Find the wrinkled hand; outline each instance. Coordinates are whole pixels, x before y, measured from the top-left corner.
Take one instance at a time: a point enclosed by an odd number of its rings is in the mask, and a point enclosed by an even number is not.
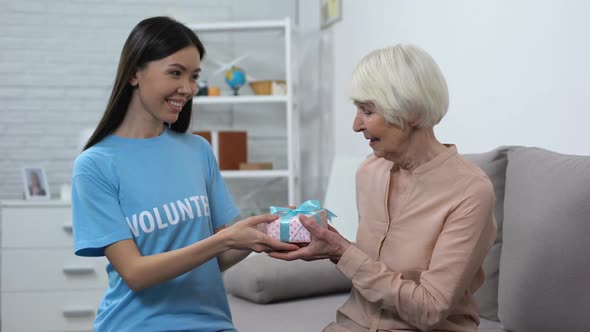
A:
[[[286,252],[272,252],[268,255],[275,258],[289,261],[299,259],[309,261],[328,258],[334,261],[339,260],[346,250],[351,244],[343,237],[332,226],[328,226],[328,229],[321,227],[312,219],[300,214],[299,218],[304,227],[311,233],[311,242],[307,246],[299,248],[298,250]]]
[[[266,215],[253,216],[239,221],[223,230],[223,231],[227,237],[229,246],[234,249],[246,249],[258,252],[271,252],[291,251],[299,249],[299,247],[295,245],[279,241],[258,230],[256,226],[262,223],[269,223],[277,219],[277,215],[264,214]]]

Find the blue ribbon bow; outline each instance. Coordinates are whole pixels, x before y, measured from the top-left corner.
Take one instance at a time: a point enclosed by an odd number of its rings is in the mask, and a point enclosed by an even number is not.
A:
[[[283,242],[289,242],[289,229],[290,219],[296,215],[301,214],[308,215],[320,210],[325,210],[329,221],[332,217],[336,217],[336,215],[330,211],[322,208],[320,202],[317,200],[308,200],[303,203],[294,209],[284,207],[270,206],[270,214],[279,214],[280,220],[280,240]],[[315,214],[314,218],[319,225],[321,220],[320,221],[319,215]]]

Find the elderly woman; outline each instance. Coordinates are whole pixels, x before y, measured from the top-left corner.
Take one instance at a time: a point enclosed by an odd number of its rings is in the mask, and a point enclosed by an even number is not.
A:
[[[357,201],[359,224],[356,244],[350,243],[333,229],[322,229],[310,219],[302,221],[312,234],[312,241],[309,246],[287,253],[271,253],[273,257],[289,260],[330,258],[344,275],[352,280],[353,287],[349,298],[338,311],[336,320],[323,331],[477,331],[479,320],[473,294],[482,285],[484,278],[482,263],[496,236],[496,224],[494,215],[495,197],[491,182],[481,170],[461,157],[454,145],[440,144],[432,129],[444,117],[448,107],[448,92],[445,80],[435,61],[424,51],[413,45],[398,45],[369,53],[358,65],[353,74],[351,85],[351,96],[357,109],[352,130],[362,133],[375,153],[359,166],[356,176]]]

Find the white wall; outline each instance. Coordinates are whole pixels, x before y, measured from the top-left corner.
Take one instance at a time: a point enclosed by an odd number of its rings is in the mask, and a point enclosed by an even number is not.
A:
[[[246,2],[238,0],[181,0],[172,2],[163,0],[88,1],[66,0],[47,1],[43,0],[0,0],[0,199],[22,197],[21,167],[27,165],[39,165],[46,169],[52,194],[59,193],[59,186],[70,181],[73,161],[76,156],[80,132],[85,128],[94,128],[103,112],[111,89],[121,48],[132,27],[144,18],[159,15],[169,15],[185,23],[194,22],[282,18],[296,15],[295,1],[251,0]]]
[[[300,155],[302,200],[314,199],[323,200],[328,180],[334,145],[332,140],[333,134],[331,103],[332,82],[331,57],[320,57],[327,44],[323,38],[324,34],[320,30],[320,6],[318,1],[298,1],[297,42],[294,54],[295,64],[294,68],[297,68],[298,84],[295,95],[299,117],[300,129]]]
[[[442,1],[343,0],[343,20],[324,33],[332,45],[333,61],[333,128],[336,154],[326,204],[342,217],[336,219],[336,226],[347,238],[354,239],[356,232],[356,217],[354,175],[356,163],[371,151],[361,134],[354,133],[351,128],[355,110],[348,96],[348,82],[355,65],[371,50],[403,42],[414,43],[426,49],[437,61],[447,79],[450,92],[450,111],[435,130],[441,142],[457,143],[460,152],[483,152],[501,145],[517,145],[536,146],[564,153],[590,155],[590,135],[587,128],[590,121],[590,115],[587,98],[590,94],[590,45],[588,41],[590,28],[590,2],[570,0],[535,1],[531,0]]]
[[[368,51],[402,42],[411,42],[424,48],[435,58],[447,79],[450,92],[450,110],[437,129],[438,136],[442,141],[456,143],[461,152],[481,152],[505,144],[537,146],[563,153],[590,155],[590,139],[587,129],[590,118],[587,98],[590,94],[590,44],[588,40],[590,3],[579,0],[554,1],[513,0],[459,1],[407,1],[373,0],[367,2],[344,0],[343,9],[344,20],[333,27],[334,47],[334,128],[337,154],[363,154],[370,151],[365,141],[351,130],[354,109],[347,97],[348,80],[355,65]]]

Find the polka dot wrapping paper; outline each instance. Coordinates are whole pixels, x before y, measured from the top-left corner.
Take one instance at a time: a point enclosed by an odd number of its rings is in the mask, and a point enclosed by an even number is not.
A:
[[[299,219],[301,213],[295,216],[290,218],[288,230],[289,234],[288,241],[290,243],[309,243],[311,240],[311,236],[309,232],[302,224]],[[268,224],[259,224],[258,226],[261,231],[276,239],[281,240],[281,219],[280,218]],[[314,219],[321,227],[328,228],[328,216],[326,210],[317,210],[319,211],[305,213],[305,215]]]

